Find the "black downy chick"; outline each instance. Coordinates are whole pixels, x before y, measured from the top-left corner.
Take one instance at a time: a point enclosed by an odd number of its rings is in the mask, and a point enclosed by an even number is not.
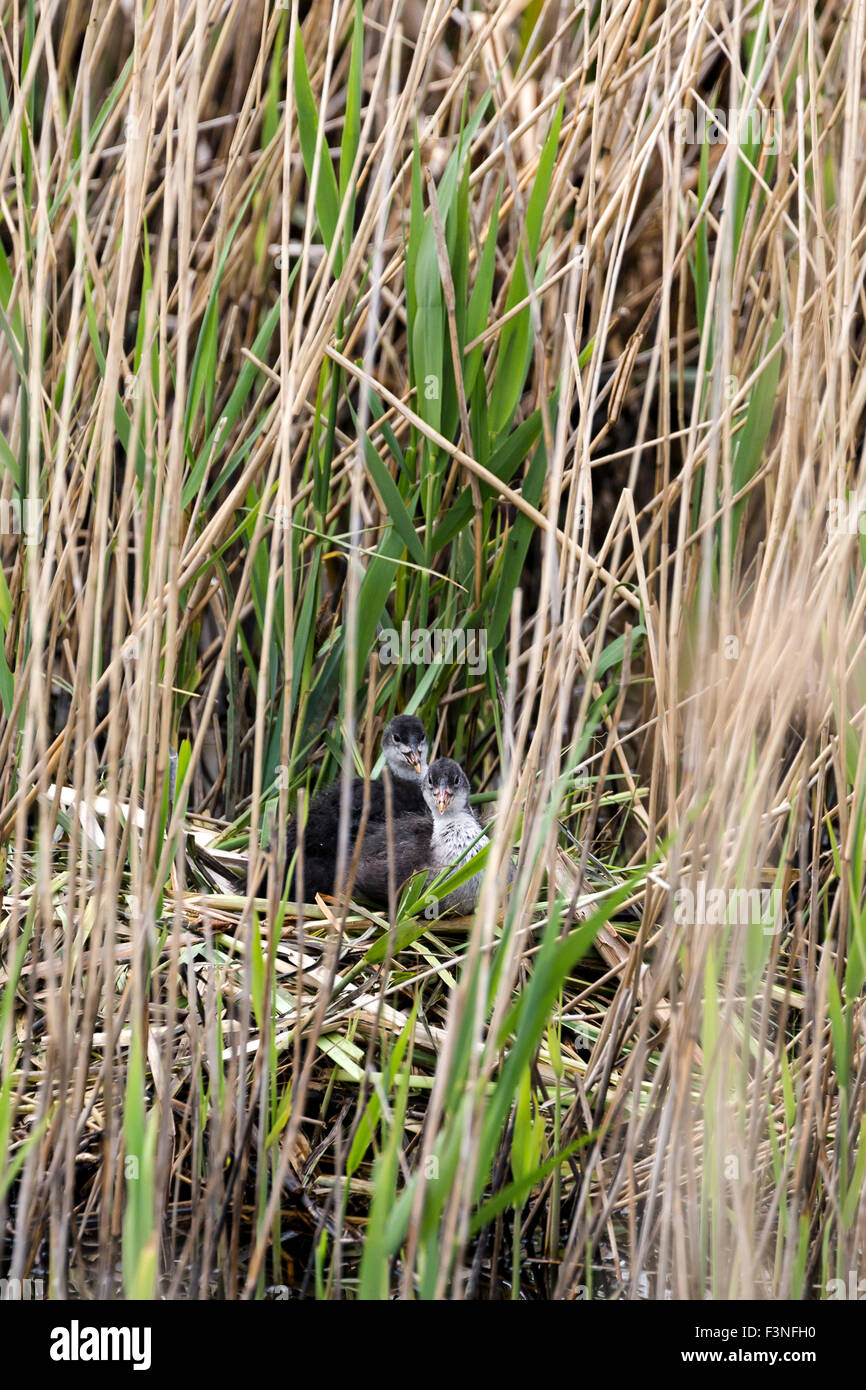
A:
[[[421,721],[413,716],[400,715],[392,719],[383,734],[382,748],[391,778],[391,799],[393,823],[407,816],[424,817],[429,835],[430,821],[422,791],[422,781],[427,770],[427,737]],[[303,892],[306,901],[312,901],[317,893],[334,893],[340,818],[341,781],[339,777],[329,788],[311,801],[307,813],[304,836]],[[378,828],[384,828],[386,814],[385,783],[381,779],[370,782],[365,839]],[[364,800],[364,778],[355,777],[350,786],[348,850],[350,857],[360,830]],[[288,825],[286,837],[287,863],[291,863],[298,846],[297,820]],[[290,873],[289,900],[297,899],[294,868]]]

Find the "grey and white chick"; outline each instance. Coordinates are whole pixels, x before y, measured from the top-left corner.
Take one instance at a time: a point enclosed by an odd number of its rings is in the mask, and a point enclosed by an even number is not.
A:
[[[450,758],[439,758],[428,770],[422,782],[422,795],[431,812],[433,820],[430,852],[434,873],[429,876],[431,880],[445,869],[452,870],[476,855],[489,841],[469,804],[470,784],[461,767]],[[438,901],[438,912],[466,915],[475,908],[483,875],[483,869]]]
[[[389,881],[399,890],[413,874],[428,870],[428,883],[445,870],[451,870],[472,856],[488,842],[476,817],[469,807],[470,782],[457,763],[448,758],[439,758],[426,772],[420,783],[421,794],[432,819],[426,815],[406,814],[395,818],[390,839],[385,825],[378,825],[366,834],[355,882],[356,895],[381,905],[388,904]],[[482,875],[480,872],[438,901],[434,915],[447,913],[464,915],[472,911],[477,900]]]

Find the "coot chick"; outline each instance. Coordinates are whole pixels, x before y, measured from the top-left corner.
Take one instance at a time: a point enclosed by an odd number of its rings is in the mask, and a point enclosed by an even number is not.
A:
[[[477,853],[488,841],[469,805],[470,784],[459,764],[448,758],[440,758],[430,767],[422,783],[424,800],[432,816],[432,825],[428,816],[406,815],[395,819],[392,829],[392,847],[388,844],[387,828],[380,824],[366,836],[355,881],[354,894],[379,905],[388,903],[389,863],[393,858],[393,882],[397,890],[415,873],[428,868],[430,881],[444,870],[454,868]],[[438,912],[465,915],[473,910],[477,900],[483,870],[438,901]]]
[[[421,816],[430,832],[430,819],[422,792],[422,781],[427,769],[427,736],[419,719],[413,716],[399,715],[392,719],[383,734],[382,748],[391,777],[391,799],[393,824],[408,816]],[[305,900],[312,901],[316,893],[334,893],[336,886],[337,852],[340,818],[341,780],[339,776],[330,788],[310,801],[305,824],[303,885]],[[377,827],[384,829],[386,814],[385,785],[383,780],[374,780],[369,783],[369,801],[364,840]],[[348,825],[350,858],[360,829],[364,800],[364,778],[356,777],[351,781]],[[286,841],[288,865],[298,848],[297,820],[293,820],[287,828]],[[295,871],[292,867],[289,878],[289,901],[296,897]]]
[[[470,785],[466,774],[456,762],[448,758],[440,758],[431,766],[424,781],[423,790],[424,799],[434,816],[431,840],[432,865],[437,875],[444,869],[454,869],[476,855],[489,841],[473,811],[469,807]],[[475,909],[483,875],[483,869],[438,901],[439,913],[466,915]]]

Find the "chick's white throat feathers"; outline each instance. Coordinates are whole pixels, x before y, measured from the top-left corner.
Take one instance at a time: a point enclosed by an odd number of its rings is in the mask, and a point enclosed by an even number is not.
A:
[[[434,818],[431,846],[435,862],[440,865],[456,865],[471,845],[473,856],[488,842],[487,836],[481,834],[481,827],[472,812],[467,810],[453,810],[449,808],[445,813]]]

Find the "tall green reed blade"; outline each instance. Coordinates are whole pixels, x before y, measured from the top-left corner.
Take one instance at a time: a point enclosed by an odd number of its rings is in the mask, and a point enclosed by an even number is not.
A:
[[[866,901],[863,896],[866,889],[866,850],[863,845],[866,834],[866,780],[862,779],[856,793],[853,842],[853,850],[848,871],[849,943],[848,959],[845,976],[845,993],[849,1004],[853,1006],[860,997],[866,978]],[[852,785],[857,788],[856,772]]]
[[[488,629],[488,650],[494,653],[498,651],[508,629],[514,592],[522,579],[527,554],[535,527],[531,519],[520,513],[515,516],[504,550],[504,558]],[[524,498],[534,507],[539,507],[547,470],[547,455],[543,440],[539,440],[532,461],[523,480],[521,491]]]
[[[466,317],[466,341],[469,345],[482,334],[487,324],[492,304],[498,234],[499,212],[503,186],[500,180],[489,221],[488,234],[482,251],[468,305]],[[464,371],[465,388],[468,400],[472,398],[483,362],[483,347],[479,344],[466,352]],[[482,378],[480,390],[487,391]]]
[[[9,1036],[14,1046],[9,1053],[4,1052],[0,1060],[2,1067],[2,1082],[0,1086],[0,1201],[20,1171],[26,1155],[10,1152],[10,1138],[17,1105],[18,1079],[14,1068],[19,1052],[19,1044],[11,1025],[22,968],[31,945],[36,917],[37,899],[34,893],[12,955],[7,966],[7,976],[0,990],[0,1044]]]
[[[504,483],[510,483],[515,474],[538,439],[541,431],[541,413],[538,409],[512,431],[484,462],[486,467]],[[446,547],[471,521],[473,513],[473,505],[470,487],[466,486],[461,491],[433,532],[431,551],[435,554]],[[492,500],[494,495],[493,489],[482,483],[480,487],[482,501]]]
[[[747,134],[757,123],[758,110],[754,85],[763,64],[767,41],[768,9],[762,6],[757,21],[757,29],[746,36],[746,46],[751,49],[746,80],[742,93],[743,106],[737,116],[737,131],[727,131],[732,157],[736,151],[734,172],[734,247],[738,249],[741,242],[748,206],[753,193],[760,199],[764,196],[752,170],[756,165],[761,143],[760,134]]]
[[[289,17],[289,10],[286,6],[280,15],[268,72],[268,78],[261,123],[261,150],[266,151],[277,133],[280,121],[280,100],[283,87],[283,63],[287,25]],[[254,258],[257,267],[262,268],[267,254],[269,225],[272,201],[267,191],[257,193],[254,202],[254,216],[257,223]]]
[[[182,505],[188,507],[201,489],[216,458],[227,442],[246,404],[256,381],[262,374],[253,361],[246,360],[240,370],[236,381],[219,419],[213,425],[183,486]],[[278,299],[267,313],[257,334],[252,349],[252,355],[260,360],[264,358],[279,322],[280,304]],[[206,493],[202,505],[206,511],[219,491],[229,483],[242,464],[249,450],[249,444],[246,449],[232,455]],[[290,287],[299,267],[295,266],[290,277]]]
[[[219,312],[219,295],[226,264],[236,236],[243,222],[261,177],[260,175],[252,185],[225,240],[218,259],[192,362],[184,419],[184,447],[189,448],[191,430],[203,395],[205,400],[204,426],[206,435],[211,431],[217,360]]]
[[[319,131],[319,110],[310,83],[299,22],[295,38],[294,75],[294,91],[297,114],[299,140],[307,178],[312,186],[317,142],[322,139],[316,191],[316,210],[320,227],[326,244],[330,250],[333,243],[340,212],[340,195],[334,170],[324,133]],[[341,251],[337,250],[334,260],[335,274],[340,272],[342,258]]]
[[[500,339],[496,373],[490,399],[490,431],[496,439],[510,422],[519,402],[528,371],[532,352],[532,338],[531,305],[527,306],[504,325]],[[559,102],[540,157],[532,192],[526,210],[525,241],[530,264],[534,264],[538,255],[543,220],[550,192],[564,106],[564,95]],[[519,254],[516,261],[505,307],[506,314],[528,296],[528,283],[523,255]]]
[[[125,1148],[124,1169],[126,1200],[122,1234],[122,1265],[125,1296],[130,1299],[150,1299],[155,1295],[157,1272],[157,1234],[154,1216],[156,1138],[158,1128],[156,1111],[147,1112],[145,1103],[144,1046],[140,1025],[136,1023],[129,1056],[124,1107],[124,1136]]]
[[[6,719],[10,717],[13,705],[15,684],[14,675],[8,664],[5,651],[6,638],[13,621],[12,602],[7,582],[0,566],[0,699]]]
[[[348,200],[343,230],[343,258],[348,257],[353,239],[356,190],[351,175],[360,142],[364,38],[363,9],[361,0],[355,0],[352,43],[346,97],[346,107],[341,145],[339,175],[339,194],[341,202]]]
[[[781,310],[756,361],[769,357],[751,391],[744,425],[737,435],[734,450],[732,490],[735,495],[746,487],[756,474],[762,463],[767,440],[772,426],[781,368],[782,351],[773,352],[781,337],[783,326]],[[732,508],[731,547],[735,549],[746,506],[744,497]]]
[[[374,1194],[367,1223],[359,1277],[359,1297],[363,1300],[382,1300],[389,1296],[388,1222],[399,1178],[403,1130],[411,1072],[411,1050],[403,1071],[399,1071],[407,1040],[413,1037],[418,1005],[416,998],[405,1031],[394,1050],[388,1072],[390,1082],[399,1073],[399,1079],[383,1147],[374,1164]],[[356,1140],[350,1155],[356,1166],[367,1146],[363,1137]],[[381,1123],[383,1112],[380,1104],[378,1117]]]
[[[407,293],[408,328],[411,345],[411,372],[417,395],[417,411],[423,420],[438,432],[442,432],[443,404],[447,394],[456,423],[456,390],[448,345],[448,326],[432,214],[423,215],[423,185],[420,150],[416,131],[412,170],[412,204],[407,262],[407,279],[411,281],[411,289]],[[446,241],[450,238],[449,257],[456,292],[458,285],[464,302],[460,307],[460,319],[465,313],[465,299],[468,276],[468,181],[452,217],[455,197],[464,180],[464,164],[490,98],[487,93],[461,132],[456,147],[449,159],[437,190],[439,212],[446,229]]]
[[[525,1185],[539,1169],[545,1142],[545,1125],[533,1093],[530,1067],[527,1065],[519,1082],[514,1110],[514,1121],[511,1144],[511,1166],[516,1194],[526,1190]],[[514,1197],[514,1224],[512,1248],[512,1281],[511,1296],[513,1302],[520,1298],[521,1219],[525,1198]]]
[[[413,560],[423,567],[426,563],[425,551],[415,529],[409,509],[389,471],[377,453],[369,437],[366,433],[363,438],[365,464],[372,480],[385,506],[385,511]],[[349,409],[356,432],[360,433],[359,421],[350,403]],[[419,497],[417,488],[414,492],[414,498]]]
[[[695,235],[695,250],[694,259],[689,255],[695,287],[697,324],[700,336],[703,337],[710,278],[707,215],[704,211]],[[700,149],[697,195],[698,205],[702,207],[709,185],[709,144],[705,127]],[[707,361],[712,360],[712,339],[708,348]]]

